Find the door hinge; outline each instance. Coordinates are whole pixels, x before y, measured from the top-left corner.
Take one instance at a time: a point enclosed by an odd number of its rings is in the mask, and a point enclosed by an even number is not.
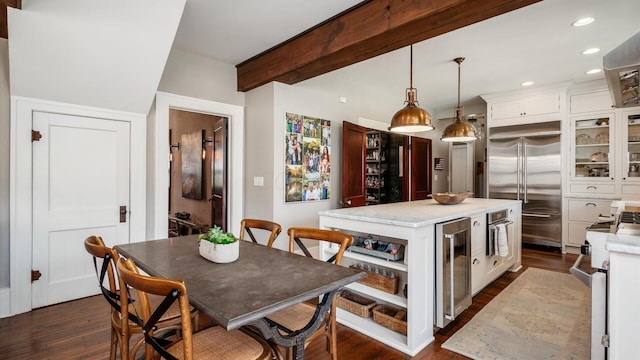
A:
[[[32,130],[31,134],[31,138],[32,142],[39,141],[42,137],[41,133],[39,131],[33,130]]]
[[[602,336],[601,341],[601,346],[602,344],[605,348],[609,348],[610,340],[609,336],[610,335],[606,334]]]
[[[42,275],[39,270],[32,270],[31,273],[31,282],[35,282],[35,281],[39,280],[39,279]]]

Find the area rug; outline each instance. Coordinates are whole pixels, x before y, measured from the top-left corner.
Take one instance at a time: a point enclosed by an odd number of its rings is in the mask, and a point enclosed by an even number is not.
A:
[[[473,359],[590,359],[590,316],[591,302],[590,289],[569,273],[562,273],[534,268],[529,268],[491,301],[466,324],[445,342],[441,347]]]

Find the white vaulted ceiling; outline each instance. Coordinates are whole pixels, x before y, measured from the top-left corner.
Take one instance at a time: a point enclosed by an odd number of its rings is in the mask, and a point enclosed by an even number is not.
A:
[[[83,0],[22,0],[22,10],[9,9],[9,43],[10,83],[12,96],[21,96],[137,113],[147,114],[151,105],[179,24],[186,0],[87,1]]]

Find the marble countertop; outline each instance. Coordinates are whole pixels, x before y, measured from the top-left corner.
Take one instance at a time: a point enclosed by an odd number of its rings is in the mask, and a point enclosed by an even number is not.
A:
[[[516,200],[507,200],[476,198],[468,198],[459,204],[447,205],[440,205],[434,200],[424,200],[348,208],[319,211],[319,215],[329,217],[408,227],[420,227],[462,217],[468,217],[499,209],[516,204],[521,204]]]
[[[634,235],[611,234],[607,237],[606,244],[606,249],[610,251],[618,252],[623,253],[640,255],[640,236]]]

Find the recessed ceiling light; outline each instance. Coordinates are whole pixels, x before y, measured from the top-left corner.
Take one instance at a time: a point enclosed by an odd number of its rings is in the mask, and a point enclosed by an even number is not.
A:
[[[602,69],[596,68],[594,69],[589,70],[585,73],[590,74],[596,74],[602,71],[600,70]]]
[[[577,27],[579,27],[591,24],[592,23],[595,21],[595,18],[591,17],[587,17],[579,19],[572,23],[572,26]]]
[[[521,86],[530,86],[534,84],[532,81],[528,81],[521,83]]]
[[[594,54],[600,51],[600,49],[598,48],[590,48],[585,50],[581,53],[584,55],[587,55]]]

